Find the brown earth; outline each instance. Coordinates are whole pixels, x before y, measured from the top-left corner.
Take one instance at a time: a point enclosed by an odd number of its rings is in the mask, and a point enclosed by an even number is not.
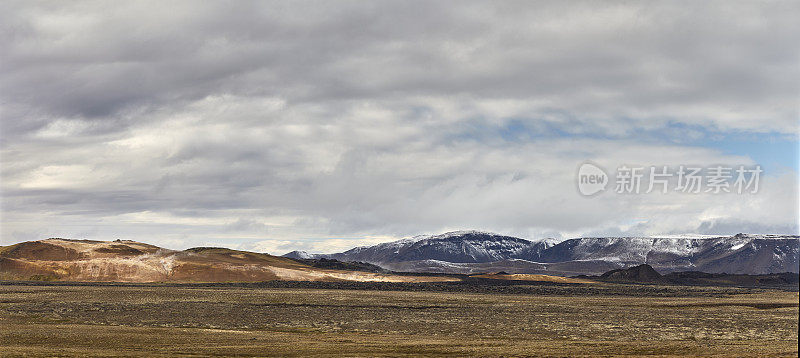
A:
[[[211,287],[164,284],[130,284],[126,286],[106,284],[22,283],[0,283],[0,356],[348,356],[352,357],[401,356],[560,356],[749,356],[796,357],[798,353],[798,292],[730,288],[665,286],[677,295],[667,297],[646,295],[652,287],[602,283],[603,287],[620,291],[615,294],[585,294],[585,285],[563,285],[553,294],[500,294],[333,289]],[[570,294],[570,290],[578,290],[581,294]]]
[[[182,251],[169,250],[133,241],[104,241],[49,239],[21,243],[0,248],[0,280],[25,280],[111,282],[246,282],[280,280],[323,281],[435,282],[459,280],[451,277],[413,276],[316,268],[290,259],[264,254],[220,248],[195,248]]]

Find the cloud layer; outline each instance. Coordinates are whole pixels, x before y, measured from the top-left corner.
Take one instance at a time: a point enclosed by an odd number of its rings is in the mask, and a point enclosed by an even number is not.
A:
[[[576,165],[588,159],[612,169],[624,163],[647,165],[755,164],[749,153],[730,153],[714,145],[733,134],[759,140],[797,140],[800,44],[799,6],[792,2],[672,2],[624,3],[505,2],[493,5],[458,2],[261,2],[5,3],[0,14],[2,149],[2,243],[52,236],[137,239],[180,248],[197,244],[253,245],[277,252],[297,248],[323,250],[429,232],[473,228],[531,237],[596,234],[723,233],[738,231],[797,233],[797,172],[792,167],[765,173],[760,194],[751,195],[603,195],[589,199],[577,195],[574,179]]]

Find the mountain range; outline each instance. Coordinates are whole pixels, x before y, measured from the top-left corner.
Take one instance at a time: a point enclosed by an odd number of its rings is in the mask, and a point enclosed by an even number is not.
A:
[[[742,234],[714,237],[595,237],[571,239],[559,242],[549,239],[533,241],[515,237],[477,231],[458,231],[437,235],[420,236],[371,246],[359,247],[335,254],[312,254],[301,251],[293,251],[283,256],[296,259],[332,259],[348,262],[363,262],[380,266],[389,270],[409,272],[471,273],[503,271],[513,273],[529,273],[567,275],[593,275],[646,263],[660,272],[701,271],[710,273],[765,274],[784,272],[798,272],[798,256],[800,237],[784,235],[760,235]]]
[[[644,264],[665,275],[676,272],[702,272],[712,274],[762,275],[787,272],[798,273],[798,236],[736,234],[732,236],[710,237],[671,237],[581,238],[562,241],[546,240],[533,241],[515,237],[475,231],[461,231],[435,235],[420,236],[372,246],[360,247],[334,254],[312,254],[295,251],[281,257],[268,254],[209,247],[200,247],[183,250],[172,250],[129,240],[105,241],[54,239],[31,241],[0,247],[0,280],[32,280],[150,282],[195,282],[268,281],[272,280],[418,282],[459,280],[464,277],[395,273],[399,272],[467,274],[514,274],[560,276],[598,275],[610,271],[629,268]],[[508,276],[514,279],[529,276]]]

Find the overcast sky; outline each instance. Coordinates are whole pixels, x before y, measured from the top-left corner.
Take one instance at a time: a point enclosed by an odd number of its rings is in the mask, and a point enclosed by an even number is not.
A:
[[[533,239],[604,235],[798,233],[798,120],[800,84],[800,3],[795,1],[543,2],[287,1],[283,2],[5,1],[0,4],[0,151],[2,199],[0,245],[50,237],[136,240],[176,249],[204,245],[225,246],[281,254],[294,249],[328,252],[420,234],[474,228]],[[578,165],[589,160],[612,172],[621,165],[762,165],[758,194],[662,193],[627,195],[606,191],[588,199],[577,192],[575,176]]]

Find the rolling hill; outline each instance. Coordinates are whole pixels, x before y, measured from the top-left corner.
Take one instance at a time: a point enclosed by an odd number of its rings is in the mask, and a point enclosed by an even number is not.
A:
[[[13,280],[35,280],[141,282],[212,282],[290,280],[313,281],[359,281],[412,282],[456,280],[448,277],[417,277],[358,271],[317,268],[291,259],[264,254],[220,248],[201,247],[180,251],[170,250],[134,241],[100,241],[57,239],[47,239],[0,247],[0,279]]]

